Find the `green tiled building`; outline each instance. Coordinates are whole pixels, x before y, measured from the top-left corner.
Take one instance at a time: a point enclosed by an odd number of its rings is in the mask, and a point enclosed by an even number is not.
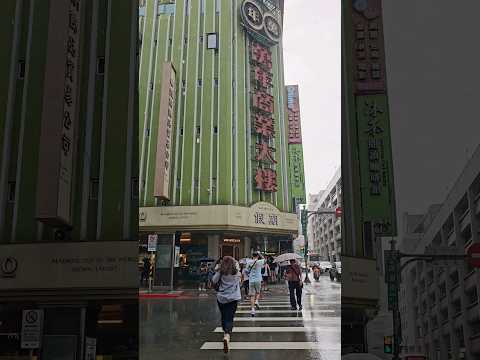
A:
[[[161,240],[164,251],[174,251],[170,233],[177,233],[175,245],[180,247],[180,258],[191,264],[198,256],[216,257],[222,255],[247,256],[252,248],[274,253],[290,249],[292,236],[298,231],[295,208],[289,174],[288,131],[282,41],[283,0],[142,0],[140,4],[140,36],[141,42],[139,95],[140,191],[140,230],[145,236],[149,233],[165,234],[165,239]],[[170,82],[170,90],[166,90],[165,82]],[[168,183],[168,187],[159,192],[159,188]]]

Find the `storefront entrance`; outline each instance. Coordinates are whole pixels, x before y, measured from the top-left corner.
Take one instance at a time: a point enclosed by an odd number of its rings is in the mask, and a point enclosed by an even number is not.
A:
[[[237,260],[241,259],[240,258],[240,249],[239,245],[223,244],[220,248],[220,256],[229,256],[233,257]]]

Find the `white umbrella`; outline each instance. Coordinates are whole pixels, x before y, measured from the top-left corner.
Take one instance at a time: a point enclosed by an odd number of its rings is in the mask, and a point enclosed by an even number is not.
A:
[[[286,254],[282,254],[276,257],[274,260],[275,263],[281,263],[287,261],[299,259],[302,259],[302,256],[299,255],[294,253],[284,253]]]

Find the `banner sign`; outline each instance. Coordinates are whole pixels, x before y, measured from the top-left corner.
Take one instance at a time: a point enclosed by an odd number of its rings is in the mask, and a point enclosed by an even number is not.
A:
[[[358,138],[363,216],[363,222],[371,222],[376,235],[387,236],[396,236],[395,205],[394,196],[393,173],[388,105],[386,95],[366,95],[357,97],[357,114]]]
[[[241,23],[250,36],[257,41],[267,46],[273,46],[279,42],[282,34],[282,27],[280,21],[280,10],[272,1],[250,0],[245,0],[241,6]]]
[[[377,93],[386,93],[385,57],[384,49],[381,0],[353,0],[352,22],[353,28],[353,55],[354,77],[354,92],[356,95]]]

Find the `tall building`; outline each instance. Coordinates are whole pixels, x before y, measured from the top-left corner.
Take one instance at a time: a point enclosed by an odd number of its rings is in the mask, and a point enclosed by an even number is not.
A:
[[[319,256],[319,258],[325,261],[341,261],[341,255],[342,242],[341,231],[341,219],[330,215],[314,215],[309,218],[308,228],[310,229],[308,235],[310,252]],[[342,201],[341,178],[341,171],[339,167],[326,189],[316,196],[309,196],[315,203],[311,211],[317,211],[323,209],[341,208]]]
[[[353,352],[364,352],[368,350],[365,327],[377,310],[379,298],[378,278],[382,275],[377,264],[382,254],[377,251],[382,237],[391,237],[396,235],[395,195],[390,135],[390,127],[383,27],[382,0],[358,1],[342,0],[342,181],[343,201],[342,224],[342,354]]]
[[[196,259],[221,255],[248,256],[254,247],[274,254],[291,246],[292,235],[298,232],[295,206],[302,194],[292,190],[289,151],[289,127],[283,69],[282,30],[282,1],[264,0],[247,1],[242,0],[162,1],[147,0],[140,3],[140,36],[141,40],[140,81],[140,229],[144,235],[158,233],[157,260],[157,284],[169,279],[169,268],[176,262],[175,279],[186,277],[195,267]],[[296,166],[303,179],[303,166],[297,158]],[[173,261],[174,246],[181,259]]]
[[[98,355],[115,355],[122,351],[134,354],[138,320],[137,289],[138,182],[137,87],[137,64],[138,4],[135,0],[114,1],[54,0],[46,1],[10,0],[2,3],[1,22],[0,86],[0,355],[27,354],[30,348],[39,359],[53,359],[60,349],[69,349],[66,358],[85,358],[85,343],[95,341]],[[38,322],[38,334],[27,344],[21,338],[22,318],[27,310]],[[128,346],[122,350],[115,349],[112,333]],[[106,326],[105,318],[113,321]]]
[[[407,352],[419,352],[425,354],[429,359],[444,360],[455,358],[476,359],[480,356],[480,340],[479,293],[480,279],[478,271],[471,266],[469,261],[441,263],[414,262],[406,266],[401,285],[400,307],[402,323],[402,351]],[[400,245],[404,252],[411,248],[411,253],[423,254],[428,247],[458,248],[460,253],[464,253],[469,246],[480,242],[480,147],[478,147],[451,189],[442,205],[433,205],[420,221],[411,221],[410,224],[416,224],[403,238]]]

